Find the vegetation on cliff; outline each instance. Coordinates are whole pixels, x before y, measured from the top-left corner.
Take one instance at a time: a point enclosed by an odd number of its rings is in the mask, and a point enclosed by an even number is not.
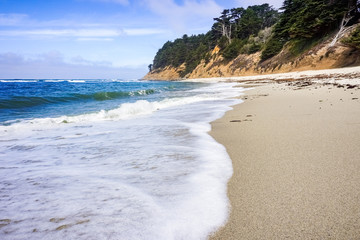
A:
[[[236,57],[240,52],[249,54],[260,50],[265,42],[266,32],[268,36],[270,31],[266,29],[272,26],[278,19],[279,13],[267,4],[262,5],[252,6],[246,9],[242,8],[236,8],[228,10],[224,10],[219,18],[214,18],[215,22],[210,31],[204,34],[189,36],[185,35],[181,38],[179,38],[172,42],[170,41],[166,42],[156,55],[153,62],[152,69],[160,69],[169,66],[177,68],[184,64],[186,68],[180,72],[180,76],[182,77],[194,70],[201,60],[209,61],[211,56],[210,51],[217,45],[221,48],[221,53],[227,61]]]
[[[278,54],[286,43],[290,44],[292,52],[295,56],[310,47],[318,41],[326,37],[339,27],[340,23],[343,18],[345,13],[353,11],[353,16],[352,21],[347,24],[352,24],[359,19],[359,13],[358,9],[359,5],[359,1],[349,0],[285,0],[281,9],[283,10],[279,20],[274,27],[273,34],[272,36],[266,44],[262,54],[262,60],[265,60]]]
[[[355,31],[351,34],[352,35],[348,37],[343,40],[342,42],[355,48],[359,50],[360,50],[360,27],[357,27]]]
[[[163,47],[158,51],[154,59],[153,64],[153,69],[163,68],[167,66],[171,66],[176,68],[185,63],[185,70],[180,74],[183,76],[192,71],[200,62],[203,59],[209,58],[209,53],[210,49],[214,47],[211,40],[211,36],[208,32],[208,34],[203,34],[191,36],[184,35],[182,38],[177,39],[173,42],[169,41],[165,43]]]
[[[211,52],[216,45],[220,49],[219,53],[225,62],[233,60],[240,54],[252,54],[261,50],[261,62],[275,56],[286,46],[291,56],[296,56],[308,49],[318,42],[327,38],[341,27],[339,33],[344,29],[358,22],[360,16],[359,12],[360,0],[285,0],[279,12],[268,4],[250,6],[246,9],[242,8],[225,9],[219,17],[215,18],[211,30],[204,34],[189,36],[185,35],[181,38],[166,42],[157,53],[151,66],[154,71],[170,66],[179,69],[179,76],[183,77],[192,72],[202,61],[209,62],[213,56]],[[360,28],[353,35],[342,42],[360,50]]]

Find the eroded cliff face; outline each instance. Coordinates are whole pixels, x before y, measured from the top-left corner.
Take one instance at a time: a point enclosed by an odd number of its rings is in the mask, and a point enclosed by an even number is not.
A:
[[[178,67],[180,68],[176,68],[169,66],[166,67],[162,69],[156,69],[148,73],[143,79],[148,80],[179,80],[180,78],[179,72],[184,69],[184,66]]]
[[[219,53],[219,49],[215,48],[212,52],[212,59],[207,63],[203,61],[189,74],[184,77],[188,79],[197,78],[226,77],[279,73],[309,70],[315,70],[336,68],[360,65],[360,52],[344,45],[339,42],[332,47],[328,47],[331,39],[316,46],[297,57],[292,57],[288,49],[285,49],[276,56],[264,62],[260,62],[261,52],[249,55],[241,54],[236,58],[230,62],[226,62]],[[178,68],[169,67],[162,69],[156,69],[146,75],[143,79],[154,80],[177,80],[181,79],[179,73],[186,66],[181,66]]]

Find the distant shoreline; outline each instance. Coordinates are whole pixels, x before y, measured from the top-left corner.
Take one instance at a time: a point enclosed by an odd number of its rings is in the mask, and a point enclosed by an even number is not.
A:
[[[213,122],[211,134],[217,141],[225,146],[233,163],[234,174],[228,184],[228,195],[231,205],[229,222],[209,239],[357,239],[360,235],[360,190],[358,186],[360,182],[360,160],[359,156],[360,136],[360,67],[352,68],[300,72],[274,75],[217,79],[241,83],[245,85],[260,85],[241,96],[246,101],[236,106],[222,118]]]

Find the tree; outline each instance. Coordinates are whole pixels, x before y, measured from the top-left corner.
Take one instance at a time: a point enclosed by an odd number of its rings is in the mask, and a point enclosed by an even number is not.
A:
[[[289,42],[292,49],[297,49],[291,52],[298,53],[306,49],[312,45],[308,43],[315,42],[334,32],[341,25],[338,34],[333,41],[335,43],[346,27],[352,25],[359,19],[358,12],[359,0],[285,0],[282,8],[283,12],[274,28],[273,35],[266,45],[262,54],[262,61],[279,53],[284,45]],[[351,13],[351,17],[344,17],[347,12]]]
[[[344,43],[356,49],[360,50],[360,27],[356,27],[358,28],[348,37],[342,40],[342,43]]]
[[[183,35],[182,38],[175,39],[173,42],[169,41],[165,43],[161,49],[157,52],[153,62],[152,70],[169,66],[178,67],[184,64],[186,68],[179,75],[184,76],[194,70],[201,60],[209,61],[210,57],[210,52],[215,46],[219,46],[225,59],[232,59],[236,57],[246,45],[248,50],[243,52],[249,54],[257,51],[261,49],[264,43],[259,40],[255,42],[254,40],[249,41],[249,37],[253,34],[252,40],[258,34],[260,30],[270,27],[275,22],[278,17],[279,13],[267,4],[248,7],[247,9],[241,8],[226,9],[222,11],[220,16],[214,19],[215,21],[211,29],[208,33],[194,36]]]
[[[240,51],[244,44],[244,39],[243,41],[239,39],[235,39],[224,49],[223,56],[225,59],[226,60],[231,60],[235,58],[239,55]]]
[[[337,33],[329,45],[329,47],[333,47],[336,43],[338,39],[345,35],[345,33],[346,33],[354,29],[356,27],[352,24],[360,18],[359,8],[360,6],[360,1],[353,0],[349,0],[348,3],[348,9],[349,9],[344,15],[341,22],[339,31]]]
[[[216,20],[218,24],[215,26],[220,27],[220,29],[216,29],[221,32],[222,36],[225,36],[228,40],[230,44],[231,42],[231,34],[232,30],[231,17],[230,10],[226,9],[221,13],[221,16],[217,18],[214,18],[215,22]]]

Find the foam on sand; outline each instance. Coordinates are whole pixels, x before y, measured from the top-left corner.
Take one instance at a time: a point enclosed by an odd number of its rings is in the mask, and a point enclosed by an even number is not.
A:
[[[6,240],[29,239],[136,239],[156,240],[183,239],[191,240],[206,239],[209,234],[225,223],[228,216],[228,200],[226,194],[226,184],[232,173],[231,161],[224,147],[207,134],[211,128],[209,122],[221,117],[232,105],[242,102],[238,99],[228,99],[240,95],[242,88],[233,88],[233,83],[227,84],[221,83],[177,94],[187,97],[176,96],[155,101],[142,100],[123,104],[112,110],[55,118],[40,118],[24,120],[1,127],[0,142],[1,175],[0,222],[0,238]]]

